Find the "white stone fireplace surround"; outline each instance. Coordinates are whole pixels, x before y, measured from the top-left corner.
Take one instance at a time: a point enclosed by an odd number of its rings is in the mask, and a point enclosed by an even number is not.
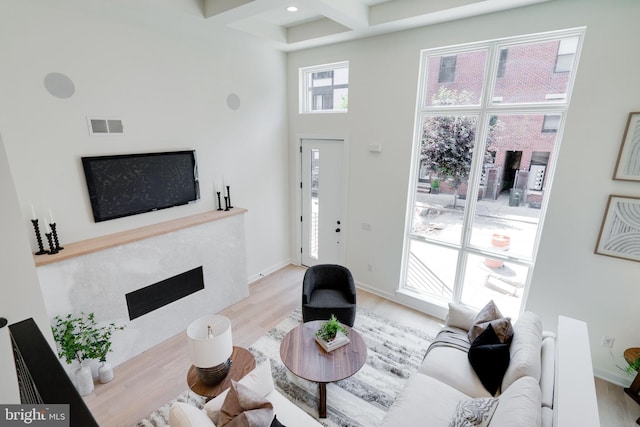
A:
[[[42,255],[36,257],[37,272],[48,315],[52,319],[57,315],[77,314],[94,312],[97,321],[127,325],[125,329],[114,333],[112,351],[108,356],[108,361],[115,366],[185,330],[193,320],[219,311],[248,296],[244,226],[244,209],[236,208],[227,212],[214,211],[97,239],[64,245],[65,249],[56,255]],[[203,267],[204,289],[196,292],[130,321],[125,294],[201,266]]]

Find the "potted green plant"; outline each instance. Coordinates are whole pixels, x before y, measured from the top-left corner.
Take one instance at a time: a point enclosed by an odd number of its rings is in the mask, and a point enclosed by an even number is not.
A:
[[[640,372],[640,357],[638,357],[630,363],[626,370],[629,374],[633,374],[634,375]]]
[[[347,329],[338,321],[336,317],[332,314],[329,320],[322,323],[315,336],[317,342],[327,351],[331,351],[342,346],[347,344],[349,341]]]
[[[54,338],[59,347],[58,356],[70,364],[77,360],[81,366],[75,371],[76,379],[76,385],[81,395],[89,394],[93,389],[93,380],[90,370],[83,365],[83,361],[91,359],[98,359],[106,369],[101,381],[108,382],[114,377],[110,365],[105,366],[107,353],[111,351],[111,336],[115,331],[124,329],[124,326],[118,326],[114,323],[102,326],[97,325],[94,313],[86,314],[82,312],[79,316],[68,315],[64,317],[55,316],[52,328]]]
[[[436,178],[434,178],[431,183],[431,193],[436,194],[440,193],[439,192],[439,180]]]

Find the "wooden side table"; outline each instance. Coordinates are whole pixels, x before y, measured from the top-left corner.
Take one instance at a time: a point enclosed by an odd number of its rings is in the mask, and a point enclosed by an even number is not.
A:
[[[190,389],[197,394],[203,396],[207,397],[207,402],[231,386],[231,380],[238,381],[257,366],[254,356],[246,349],[234,346],[231,358],[232,363],[229,372],[223,381],[215,385],[211,386],[205,384],[201,382],[197,374],[196,367],[192,365],[189,369],[187,376],[187,382]]]
[[[630,387],[624,389],[625,393],[631,397],[636,403],[640,404],[640,372],[638,372]],[[625,360],[630,364],[636,360],[640,355],[640,348],[630,348],[624,351],[624,356]],[[640,418],[636,419],[636,424],[640,424]]]

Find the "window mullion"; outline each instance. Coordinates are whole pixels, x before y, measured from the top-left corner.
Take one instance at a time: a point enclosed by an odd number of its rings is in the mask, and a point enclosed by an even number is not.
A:
[[[495,70],[495,44],[491,44],[487,46],[488,53],[485,66],[485,70],[480,100],[480,109],[474,112],[477,116],[476,139],[474,143],[474,151],[468,183],[466,203],[466,208],[464,213],[462,226],[461,247],[458,256],[453,293],[453,301],[457,303],[461,302],[464,283],[464,276],[466,272],[466,266],[468,258],[468,253],[467,249],[469,245],[471,237],[473,221],[473,216],[476,211],[480,172],[486,144],[488,120],[486,112],[490,104],[490,96],[492,93],[491,83]]]
[[[484,153],[486,149],[486,142],[488,130],[488,118],[484,112],[479,112],[477,121],[478,125],[476,132],[476,140],[474,143],[474,153],[469,176],[466,208],[464,214],[462,228],[462,249],[465,251],[469,244],[471,236],[473,221],[473,216],[475,215],[477,204],[477,197],[480,187],[479,183],[480,179],[480,171],[484,157]]]
[[[454,283],[452,299],[454,303],[460,303],[462,296],[463,286],[464,280],[464,276],[466,269],[467,256],[467,252],[461,249],[458,252],[458,256],[455,276]]]

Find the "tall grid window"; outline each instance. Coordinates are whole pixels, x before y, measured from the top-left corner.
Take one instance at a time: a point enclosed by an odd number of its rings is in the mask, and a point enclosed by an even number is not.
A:
[[[505,316],[518,317],[534,265],[557,154],[576,70],[576,65],[584,29],[578,29],[423,51],[412,164],[413,182],[410,189],[400,292],[419,301],[429,313],[441,316],[450,301],[480,308],[493,299]],[[561,53],[566,72],[558,73],[558,58]],[[452,64],[460,72],[451,80]]]
[[[300,68],[300,113],[333,112],[348,112],[348,106],[349,62],[340,62],[342,63],[328,64],[304,68]]]

